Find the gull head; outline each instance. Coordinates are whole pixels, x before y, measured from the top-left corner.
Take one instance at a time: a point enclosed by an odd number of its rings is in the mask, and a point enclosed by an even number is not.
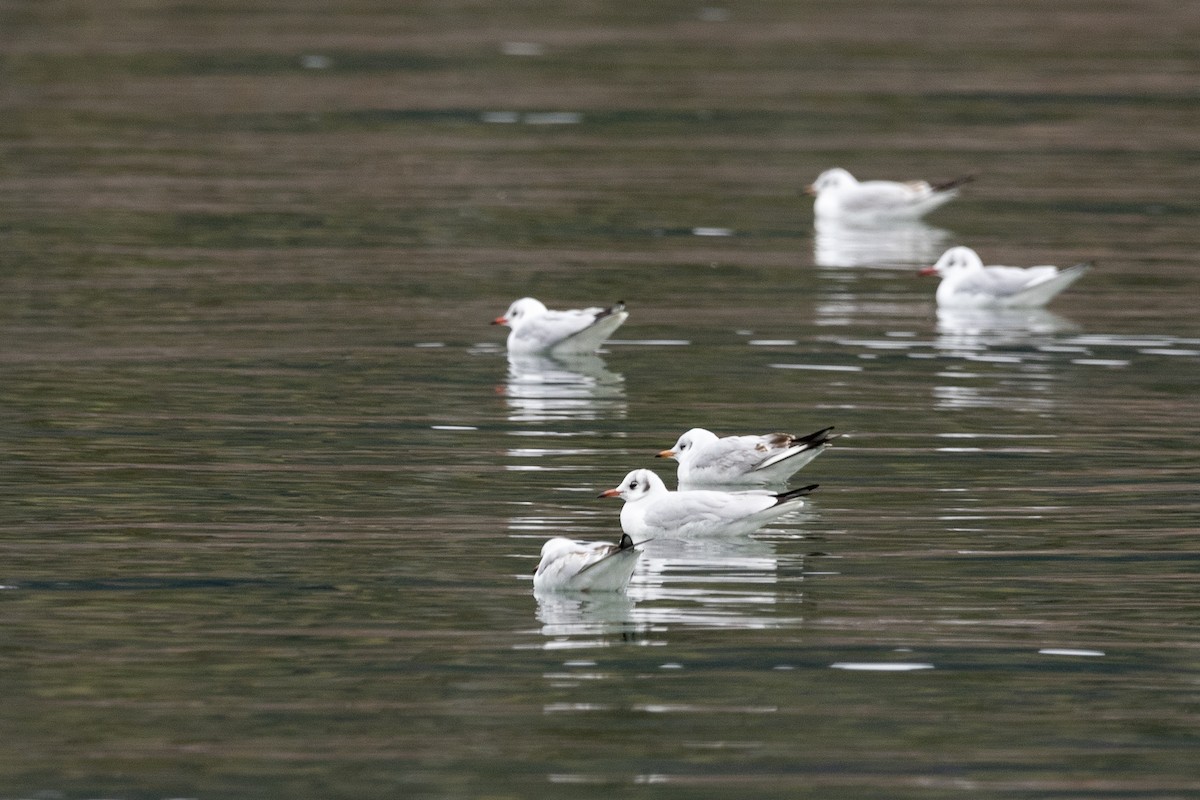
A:
[[[662,491],[666,491],[666,487],[662,480],[655,473],[645,469],[639,469],[630,472],[618,487],[600,493],[599,497],[619,497],[627,502],[635,502]]]
[[[528,317],[546,313],[547,307],[539,301],[531,297],[524,297],[513,302],[505,313],[492,321],[492,325],[507,325],[513,328]]]
[[[661,451],[656,456],[662,458],[673,458],[682,463],[698,446],[719,440],[717,436],[708,430],[701,428],[694,428],[681,435],[675,444],[669,449]]]
[[[983,262],[973,249],[963,246],[956,246],[946,251],[933,266],[920,270],[919,275],[936,276],[944,276],[948,273],[957,270],[983,268]]]
[[[846,170],[841,168],[832,168],[821,173],[817,178],[807,189],[807,193],[815,196],[824,191],[840,189],[855,185],[858,181]]]

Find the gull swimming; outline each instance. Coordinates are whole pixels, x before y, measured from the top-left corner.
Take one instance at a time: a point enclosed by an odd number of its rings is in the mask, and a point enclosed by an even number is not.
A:
[[[973,176],[965,176],[946,182],[933,184],[922,180],[903,182],[875,180],[861,182],[845,169],[833,168],[823,172],[806,191],[815,196],[814,207],[815,219],[824,222],[840,222],[844,224],[875,225],[905,221],[914,221],[951,200],[958,195],[958,187],[973,180]]]
[[[750,533],[777,518],[804,506],[803,497],[817,488],[816,484],[777,494],[763,490],[732,492],[705,490],[670,491],[655,473],[646,469],[638,469],[629,473],[618,487],[602,492],[598,497],[619,497],[626,501],[621,513],[622,530],[632,536],[693,535]]]
[[[980,309],[1039,308],[1085,274],[1091,267],[1084,262],[1062,270],[1055,266],[1044,265],[1025,268],[1004,266],[985,266],[976,252],[969,247],[959,246],[947,250],[933,266],[921,270],[919,274],[941,276],[941,281],[935,294],[938,307],[958,309]]]
[[[623,591],[629,582],[641,551],[631,537],[623,533],[618,544],[578,541],[563,537],[554,537],[545,542],[541,551],[541,560],[534,574],[534,591],[595,591],[616,592]]]
[[[720,437],[705,428],[694,428],[681,435],[672,447],[657,454],[660,458],[673,458],[678,461],[678,479],[681,484],[781,484],[827,449],[833,439],[831,426],[800,437],[785,433]]]
[[[508,353],[515,354],[548,353],[561,354],[594,353],[603,343],[629,316],[622,301],[608,308],[595,307],[566,310],[550,310],[541,302],[531,297],[515,300],[503,315],[492,321],[493,325],[507,325],[511,328],[507,341]]]

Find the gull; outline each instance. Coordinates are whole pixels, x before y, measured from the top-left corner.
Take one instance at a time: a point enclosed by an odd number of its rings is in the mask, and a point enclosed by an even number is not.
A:
[[[557,354],[572,353],[593,353],[629,316],[622,301],[609,308],[592,307],[584,309],[550,310],[541,302],[531,297],[515,300],[503,315],[492,321],[493,325],[507,325],[511,328],[507,341],[508,353],[525,354],[549,352]]]
[[[825,222],[840,222],[844,224],[875,225],[905,221],[914,221],[957,196],[959,186],[972,180],[974,176],[965,176],[946,182],[934,184],[921,180],[902,182],[876,180],[860,182],[845,169],[833,168],[822,173],[806,191],[815,196],[814,213],[817,220]]]
[[[1055,266],[1037,266],[1025,268],[1004,266],[985,266],[976,252],[969,247],[959,246],[947,250],[933,266],[921,270],[919,274],[941,276],[941,281],[936,292],[936,301],[940,308],[974,309],[1039,308],[1090,270],[1090,264],[1083,263],[1061,270]]]
[[[624,590],[630,579],[641,551],[637,547],[629,535],[623,533],[618,544],[579,541],[555,536],[544,543],[541,552],[541,560],[534,574],[534,587],[536,591],[606,591],[615,592]]]
[[[709,490],[670,491],[655,473],[646,469],[638,469],[629,473],[618,487],[602,492],[598,497],[619,497],[626,501],[621,513],[622,530],[632,536],[727,534],[750,533],[778,517],[800,508],[804,505],[803,497],[817,488],[816,484],[778,494],[763,490],[732,492]]]
[[[710,431],[702,428],[694,428],[681,435],[673,447],[656,454],[662,458],[675,458],[678,462],[678,479],[681,484],[780,484],[823,452],[831,443],[833,426],[799,437],[784,433],[719,437]]]

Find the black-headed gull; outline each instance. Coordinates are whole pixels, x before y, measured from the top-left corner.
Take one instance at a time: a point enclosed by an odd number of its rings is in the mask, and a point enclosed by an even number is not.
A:
[[[1061,270],[1055,266],[1037,266],[1025,268],[1004,266],[985,266],[976,252],[969,247],[959,246],[947,250],[933,266],[921,270],[919,274],[941,276],[941,281],[936,292],[936,300],[939,307],[961,309],[1039,308],[1086,273],[1091,266],[1083,263]]]
[[[801,508],[804,504],[803,497],[817,488],[816,484],[778,494],[761,490],[734,492],[707,490],[670,491],[655,473],[646,469],[638,469],[629,473],[618,487],[601,492],[600,497],[619,497],[626,501],[621,513],[622,530],[632,536],[653,536],[751,533],[778,517]]]
[[[815,218],[822,221],[836,221],[845,224],[875,225],[884,223],[917,219],[957,197],[959,186],[974,179],[970,175],[935,185],[921,180],[903,182],[876,180],[860,182],[845,169],[833,168],[822,173],[806,191],[815,196],[814,211]]]
[[[510,353],[522,354],[539,353],[593,353],[629,316],[622,301],[609,308],[592,307],[584,309],[550,310],[541,302],[530,297],[515,300],[503,315],[493,320],[492,325],[508,325],[511,329],[507,341],[507,348]]]
[[[704,428],[694,428],[681,435],[673,447],[659,452],[658,457],[673,458],[678,461],[678,479],[681,485],[688,484],[781,484],[830,446],[832,426],[801,437],[780,433],[720,437]]]
[[[541,560],[534,574],[534,587],[536,591],[623,591],[629,582],[641,552],[628,534],[623,534],[618,544],[579,541],[561,537],[550,538],[542,547]]]

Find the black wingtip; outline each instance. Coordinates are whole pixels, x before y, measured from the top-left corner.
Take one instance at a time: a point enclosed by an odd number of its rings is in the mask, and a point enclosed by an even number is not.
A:
[[[935,184],[931,184],[931,188],[936,191],[948,191],[976,180],[976,175],[972,174],[968,174],[943,182]]]
[[[822,429],[801,437],[793,437],[793,441],[798,444],[805,444],[811,446],[817,446],[825,444],[838,437],[840,435],[829,433],[834,430],[835,426],[829,426]]]
[[[620,301],[608,308],[603,309],[596,314],[595,319],[597,320],[615,315],[624,311],[626,307],[624,301]]]
[[[807,495],[819,487],[819,484],[813,484],[784,492],[776,495],[777,505],[796,498]]]
[[[628,533],[623,533],[618,545],[618,549],[622,551],[633,548],[635,545],[631,537]]]

